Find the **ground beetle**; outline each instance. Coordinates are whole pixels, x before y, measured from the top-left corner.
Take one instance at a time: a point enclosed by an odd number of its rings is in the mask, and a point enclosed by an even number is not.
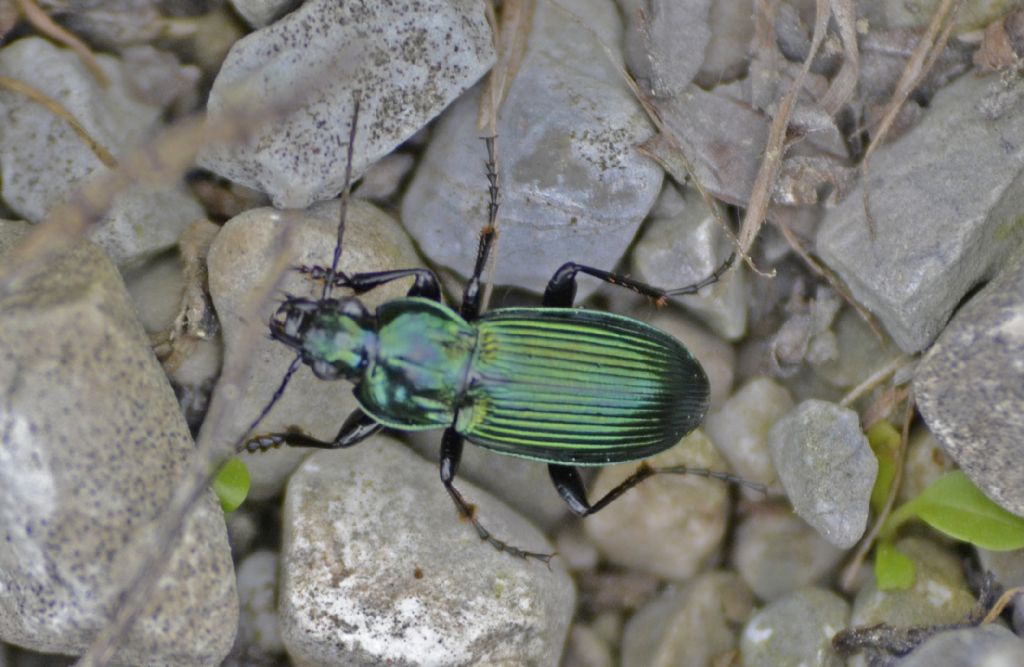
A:
[[[351,447],[384,427],[408,431],[444,428],[440,461],[440,478],[462,516],[471,521],[482,540],[514,555],[548,561],[552,555],[525,551],[497,539],[484,528],[453,483],[465,440],[500,453],[546,462],[554,485],[573,513],[583,516],[599,511],[636,484],[657,473],[695,474],[743,482],[726,473],[683,467],[653,468],[643,463],[632,476],[591,505],[576,466],[599,466],[642,459],[671,447],[701,423],[708,406],[709,382],[699,362],[675,338],[642,322],[619,315],[573,308],[577,274],[583,273],[661,301],[669,296],[691,294],[717,281],[733,262],[732,255],[710,277],[685,288],[665,290],[605,271],[570,262],[561,266],[547,284],[542,308],[501,308],[480,315],[482,276],[495,237],[498,191],[493,139],[488,139],[489,221],[481,233],[476,262],[458,313],[442,303],[437,276],[432,271],[418,268],[348,275],[338,270],[359,104],[357,95],[351,130],[337,241],[331,266],[298,267],[299,271],[325,283],[319,300],[288,296],[270,320],[270,335],[298,353],[280,386],[253,426],[269,412],[294,372],[304,363],[322,380],[351,380],[360,408],[349,416],[332,442],[318,440],[293,427],[284,432],[251,437],[240,448],[254,453],[283,445],[329,449]],[[416,278],[406,297],[387,302],[371,314],[357,298],[331,298],[332,287],[348,288],[358,295],[395,279]]]

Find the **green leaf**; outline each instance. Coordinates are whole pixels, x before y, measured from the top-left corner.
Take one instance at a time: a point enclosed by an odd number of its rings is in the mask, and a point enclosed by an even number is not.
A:
[[[893,544],[886,542],[879,542],[876,548],[874,566],[876,585],[879,590],[907,590],[914,584],[916,572],[915,564],[912,560],[897,549]]]
[[[250,485],[250,476],[244,463],[237,457],[232,457],[222,466],[213,482],[213,488],[219,499],[224,513],[230,513],[237,509],[244,501],[249,491]]]
[[[870,501],[871,507],[876,513],[880,513],[884,506],[896,473],[901,436],[899,432],[889,423],[884,421],[876,424],[869,429],[866,434],[870,445],[878,461],[878,472],[872,492]]]
[[[911,511],[935,529],[950,536],[989,550],[1002,551],[1024,548],[1024,518],[1014,515],[996,504],[982,493],[962,471],[953,471],[942,476],[908,504]]]

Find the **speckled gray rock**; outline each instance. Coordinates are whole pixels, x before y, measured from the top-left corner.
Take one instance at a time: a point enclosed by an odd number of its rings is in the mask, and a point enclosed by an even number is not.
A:
[[[769,433],[768,445],[776,471],[797,513],[831,543],[844,549],[853,546],[865,531],[868,514],[870,495],[877,473],[878,463],[861,428],[857,412],[827,402],[812,399],[803,402],[773,426]]]
[[[21,94],[3,90],[0,94],[0,108],[4,121],[0,126],[0,172],[4,202],[27,220],[39,222],[52,207],[65,201],[87,178],[99,177],[110,172],[65,121]],[[121,63],[107,55],[98,56],[101,67],[111,80],[110,87],[103,90],[73,52],[61,49],[40,38],[24,38],[0,49],[0,75],[31,82],[36,88],[60,102],[114,158],[143,138],[158,119],[160,108],[139,103],[129,96]],[[111,208],[91,236],[120,265],[173,245],[184,226],[203,214],[195,200],[177,188],[159,188],[137,186],[116,196]]]
[[[1011,667],[1024,664],[1024,640],[1006,628],[993,623],[973,628],[968,628],[941,633],[929,639],[899,663],[900,667]]]
[[[914,393],[924,419],[945,450],[983,492],[1011,512],[1024,516],[1024,360],[1024,252],[1024,247],[1000,274],[961,309],[920,364],[914,382]]]
[[[136,544],[169,501],[194,447],[173,393],[149,347],[116,269],[96,246],[83,242],[69,257],[30,277],[21,289],[0,299],[0,392],[5,397],[0,410],[0,638],[40,651],[70,654],[81,653],[107,621],[123,579],[139,567]],[[211,493],[201,500],[184,529],[167,571],[113,660],[120,664],[216,665],[230,649],[237,622],[237,598],[223,515]]]
[[[924,626],[960,622],[974,606],[975,600],[965,581],[960,561],[947,550],[926,539],[911,537],[897,541],[896,548],[914,562],[916,570],[915,582],[910,589],[882,591],[878,590],[872,577],[859,591],[854,601],[851,625],[855,627],[885,623],[898,627]]]
[[[622,642],[622,667],[700,667],[715,663],[715,657],[738,648],[738,631],[754,610],[754,600],[750,591],[735,574],[715,571],[700,576],[684,588],[671,588],[637,611],[626,626]]]
[[[240,108],[251,114],[255,104],[295,105],[286,116],[256,131],[246,145],[226,146],[213,135],[198,157],[199,164],[236,182],[268,193],[276,207],[300,208],[337,195],[342,190],[349,132],[353,113],[353,90],[363,92],[353,163],[355,175],[415,133],[486,72],[495,60],[492,39],[481,0],[448,0],[424,1],[368,0],[340,3],[333,0],[311,0],[275,23],[236,41],[215,81],[207,108],[212,122],[225,122]]]
[[[549,569],[542,564],[516,559],[481,542],[470,525],[457,519],[455,509],[437,477],[437,468],[386,436],[376,436],[354,448],[335,452],[319,452],[306,460],[289,482],[284,513],[280,606],[283,639],[295,665],[453,665],[508,664],[557,665],[574,607],[573,584],[556,558]],[[543,536],[517,515],[484,492],[463,481],[457,485],[469,501],[477,506],[480,520],[498,536],[526,549],[551,552]]]
[[[876,314],[900,347],[907,352],[920,351],[934,339],[965,294],[1001,266],[1015,246],[1024,241],[1024,227],[1017,222],[1024,200],[1024,112],[1024,96],[1009,108],[998,108],[992,99],[1005,85],[1022,86],[1020,78],[964,76],[936,94],[922,123],[897,140],[879,147],[870,163],[869,185],[873,230],[866,221],[861,185],[827,215],[818,232],[817,249],[822,258],[848,285],[854,297]]]
[[[832,650],[831,641],[834,635],[848,626],[850,615],[849,604],[833,592],[813,587],[799,590],[768,605],[752,618],[742,633],[741,646],[744,667],[777,667],[783,665],[798,665],[810,667],[842,667],[846,661]]]
[[[694,284],[710,276],[728,256],[733,249],[723,230],[696,191],[687,191],[685,200],[674,185],[669,185],[664,190],[633,250],[632,265],[635,276],[645,282],[667,288],[683,287]],[[715,284],[705,288],[698,294],[674,298],[726,340],[735,340],[745,333],[747,318],[747,295],[744,265],[740,261]]]
[[[711,38],[709,19],[710,0],[620,0],[621,11],[626,22],[625,49],[626,61],[630,71],[640,85],[657,97],[667,97],[679,94],[693,79],[701,67],[705,50]]]
[[[584,530],[609,561],[618,565],[641,570],[663,578],[682,581],[692,578],[717,551],[724,536],[728,511],[728,487],[723,482],[690,475],[658,475],[632,489],[598,513],[584,519]],[[725,471],[725,462],[704,433],[698,430],[685,437],[677,446],[646,460],[653,467],[680,465]],[[593,503],[636,470],[637,463],[623,463],[601,469],[587,495]]]
[[[276,266],[329,265],[335,244],[339,203],[334,201],[319,204],[306,211],[279,211],[269,208],[253,209],[233,218],[224,227],[212,246],[208,258],[210,291],[223,329],[226,363],[233,364],[232,355],[242,355],[251,360],[252,377],[232,413],[235,428],[224,431],[238,437],[270,399],[294,356],[284,345],[266,338],[267,323],[278,304],[272,299],[254,316],[245,310],[252,307],[253,291],[268,278],[267,273]],[[293,424],[301,427],[317,438],[333,439],[346,417],[357,407],[350,384],[344,381],[326,383],[304,368],[292,380],[284,396],[260,426],[259,433],[278,432]],[[340,268],[351,273],[420,266],[413,245],[395,220],[372,205],[358,200],[350,201]],[[258,499],[278,494],[287,476],[310,450],[286,448],[244,456],[252,477],[251,497]],[[281,278],[279,289],[295,295],[319,296],[320,287],[293,270]],[[360,297],[368,309],[403,295],[408,288],[406,281],[395,281]],[[243,349],[241,342],[251,333],[246,327],[258,327],[253,349]],[[339,297],[346,293],[340,289],[334,293]]]
[[[823,579],[838,566],[845,552],[831,544],[799,518],[786,511],[765,507],[746,516],[735,530],[732,560],[736,569],[747,584],[763,600],[773,600],[806,586],[825,583]]]
[[[777,478],[767,443],[769,430],[781,418],[792,410],[794,403],[787,389],[768,377],[760,376],[750,380],[736,391],[718,410],[713,411],[707,416],[704,429],[715,444],[729,462],[731,470],[736,474],[749,480],[776,487],[772,494],[778,493]],[[758,492],[746,488],[743,492],[749,496]]]
[[[495,281],[540,292],[559,265],[571,260],[609,270],[618,262],[656,198],[662,181],[661,169],[637,153],[634,146],[651,133],[649,122],[604,49],[620,43],[622,30],[616,7],[610,0],[574,0],[558,3],[576,14],[575,18],[550,1],[537,2],[528,49],[503,106],[498,124],[498,153],[501,202]],[[464,275],[471,270],[477,247],[477,232],[487,221],[488,190],[483,165],[487,154],[476,130],[477,94],[462,97],[443,117],[402,203],[402,220],[429,259]],[[581,278],[579,296],[592,293],[600,281]]]
[[[238,636],[231,656],[239,667],[252,664],[278,664],[283,657],[285,649],[281,639],[278,620],[277,601],[278,571],[279,559],[275,552],[263,550],[251,553],[242,560],[237,569],[237,583],[240,607]]]

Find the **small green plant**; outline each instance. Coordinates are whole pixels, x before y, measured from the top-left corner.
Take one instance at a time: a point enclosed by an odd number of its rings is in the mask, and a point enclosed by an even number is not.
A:
[[[895,509],[888,517],[880,530],[875,555],[875,575],[878,588],[882,590],[910,588],[914,582],[915,571],[913,562],[894,547],[896,534],[900,526],[912,519],[920,519],[935,529],[949,536],[989,550],[1002,551],[1024,548],[1024,518],[1014,515],[996,504],[982,493],[962,471],[952,471],[942,476],[915,498]]]
[[[244,463],[237,457],[232,457],[219,470],[213,482],[213,488],[219,499],[224,513],[230,513],[237,509],[244,501],[250,489],[250,476]]]

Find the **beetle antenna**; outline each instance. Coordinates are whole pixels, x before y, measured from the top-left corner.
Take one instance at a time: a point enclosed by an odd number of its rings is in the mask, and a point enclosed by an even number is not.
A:
[[[330,295],[334,284],[341,255],[347,210],[351,192],[352,168],[354,149],[361,99],[361,90],[356,90],[353,94],[353,112],[349,135],[344,183],[340,198],[339,222],[337,232],[337,238],[330,269],[325,279],[321,299],[327,299]]]
[[[269,401],[250,425],[242,434],[235,445],[235,451],[238,452],[245,450],[250,439],[249,436],[259,425],[283,395],[290,380],[300,367],[302,358],[301,355],[297,355],[291,363],[280,384]]]

